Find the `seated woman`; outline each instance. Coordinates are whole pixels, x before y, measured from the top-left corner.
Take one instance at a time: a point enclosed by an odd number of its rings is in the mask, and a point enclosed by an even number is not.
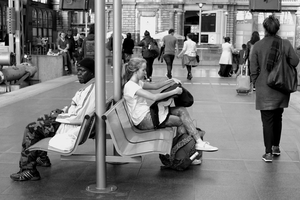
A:
[[[178,127],[178,133],[187,133],[190,135],[192,135],[196,142],[196,149],[204,151],[217,151],[219,148],[212,146],[207,142],[202,141],[200,134],[196,128],[186,108],[184,107],[167,107],[166,112],[159,112],[158,117],[160,119],[152,119],[150,112],[150,107],[147,103],[147,100],[156,101],[162,100],[171,96],[182,93],[182,88],[178,87],[175,89],[168,92],[162,93],[153,93],[147,90],[154,90],[159,89],[166,86],[170,86],[175,83],[174,79],[168,79],[164,81],[152,83],[153,82],[143,82],[144,78],[146,75],[146,61],[142,58],[131,58],[127,64],[125,64],[124,84],[123,91],[124,98],[127,105],[130,116],[134,124],[140,129],[145,130],[150,129],[154,129],[154,125],[155,121],[159,120],[159,128],[168,127]]]

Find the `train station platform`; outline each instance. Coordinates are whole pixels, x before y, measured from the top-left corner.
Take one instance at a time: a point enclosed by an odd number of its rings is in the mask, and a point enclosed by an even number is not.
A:
[[[37,117],[54,109],[63,107],[68,104],[75,93],[82,85],[78,84],[76,76],[65,76],[38,84],[12,92],[0,95],[0,200],[86,200],[90,199],[117,200],[228,200],[298,200],[300,195],[299,137],[300,133],[300,93],[298,92],[292,94],[289,108],[285,109],[283,116],[283,127],[281,143],[281,156],[274,158],[273,163],[266,163],[261,159],[264,149],[260,112],[255,110],[255,92],[245,95],[237,95],[235,88],[237,81],[233,78],[220,78],[217,73],[219,66],[203,65],[193,68],[193,78],[190,82],[186,78],[186,70],[177,64],[173,68],[173,77],[180,79],[184,87],[192,93],[195,101],[193,106],[188,109],[192,118],[197,121],[197,126],[206,131],[204,139],[213,145],[219,147],[219,151],[212,153],[204,153],[202,165],[192,166],[182,172],[171,170],[161,169],[161,163],[157,155],[145,156],[141,164],[123,164],[119,165],[107,164],[107,184],[118,186],[117,190],[108,194],[95,194],[86,191],[86,187],[96,182],[96,162],[61,161],[58,154],[48,153],[53,166],[45,168],[38,167],[42,179],[38,181],[18,182],[12,181],[9,176],[19,170],[18,164],[24,128],[30,122],[35,121]],[[165,79],[166,65],[155,63],[153,74],[153,81]],[[112,69],[107,66],[107,96],[111,96],[113,88],[112,77]],[[94,141],[90,140],[78,147],[78,152],[94,152]]]

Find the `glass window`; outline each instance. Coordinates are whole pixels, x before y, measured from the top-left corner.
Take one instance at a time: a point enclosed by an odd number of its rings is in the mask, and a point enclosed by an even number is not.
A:
[[[49,10],[48,12],[48,28],[52,28],[53,24],[52,14]]]
[[[32,9],[32,26],[35,27],[37,26],[37,13],[35,9]]]
[[[43,11],[43,21],[42,25],[43,27],[47,27],[47,23],[48,19],[47,12],[45,11]]]
[[[38,10],[38,21],[37,19],[38,23],[38,26],[41,27],[42,25],[43,16],[42,15],[42,11],[40,10]]]

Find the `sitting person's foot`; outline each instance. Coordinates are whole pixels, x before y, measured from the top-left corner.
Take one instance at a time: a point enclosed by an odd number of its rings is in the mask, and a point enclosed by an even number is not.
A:
[[[218,151],[218,148],[210,145],[209,142],[204,142],[204,141],[200,143],[198,141],[195,146],[196,150],[200,150],[208,152],[211,152]]]
[[[202,162],[202,160],[200,159],[196,159],[190,164],[193,165],[200,165]]]
[[[41,178],[39,172],[35,169],[31,169],[33,170],[27,170],[21,171],[21,170],[18,172],[10,175],[10,178],[15,181],[33,181],[40,180]]]
[[[50,167],[51,165],[51,164],[50,160],[48,156],[47,156],[44,158],[38,157],[37,160],[36,158],[37,166],[46,167]]]

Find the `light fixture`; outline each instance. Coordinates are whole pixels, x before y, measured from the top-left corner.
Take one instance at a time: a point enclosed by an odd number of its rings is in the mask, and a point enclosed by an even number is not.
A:
[[[203,7],[205,3],[198,3],[199,8],[202,9],[202,7]]]

